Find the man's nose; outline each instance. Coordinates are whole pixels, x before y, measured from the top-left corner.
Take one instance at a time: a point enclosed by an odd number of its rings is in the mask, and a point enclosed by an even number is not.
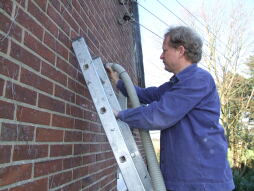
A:
[[[163,52],[160,56],[160,59],[163,59],[164,57]]]

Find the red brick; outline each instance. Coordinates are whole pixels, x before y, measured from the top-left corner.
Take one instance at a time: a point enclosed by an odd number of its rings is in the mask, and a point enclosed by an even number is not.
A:
[[[0,24],[0,29],[7,34],[8,34],[8,37],[14,37],[16,40],[21,41],[22,31],[22,29],[10,20],[11,19],[7,17],[1,13],[0,14],[1,21]]]
[[[66,110],[66,114],[69,115],[76,117],[82,118],[83,116],[84,111],[78,107],[77,107],[73,105],[67,104]]]
[[[18,2],[16,2],[20,5],[24,8],[25,8],[25,2],[27,2],[23,0]]]
[[[6,1],[4,2],[0,2],[0,9],[2,9],[11,16],[12,10],[12,3],[13,5],[12,1]]]
[[[14,104],[10,103],[0,100],[0,118],[11,119],[13,119],[14,113]]]
[[[74,147],[74,155],[88,153],[90,152],[90,145],[88,144],[75,144]]]
[[[46,145],[16,145],[14,146],[13,157],[13,161],[26,160],[39,158],[43,158],[48,156],[48,146]]]
[[[33,37],[29,34],[26,31],[25,35],[24,44],[29,48],[38,54],[46,60],[47,60],[51,63],[54,63],[55,61],[55,56],[53,52],[51,51],[40,42]]]
[[[3,90],[5,82],[4,80],[0,78],[0,96],[4,95],[3,94]]]
[[[80,120],[79,119],[75,119],[74,129],[75,128],[76,129],[85,130],[89,130],[90,129],[89,126],[89,122]]]
[[[98,183],[100,182],[96,183],[89,187],[89,191],[100,190],[100,183]]]
[[[46,31],[44,38],[44,43],[48,45],[47,46],[51,48],[54,52],[56,52],[67,60],[68,60],[68,50],[62,45],[56,40],[58,39],[56,39],[48,33]]]
[[[57,67],[63,71],[64,72],[71,76],[72,78],[76,78],[77,76],[77,69],[76,69],[72,66],[63,60],[61,58],[57,57]]]
[[[1,38],[0,43],[0,52],[4,53],[5,55],[7,53],[8,43],[8,38],[5,38],[5,36],[1,34],[0,35],[0,40]]]
[[[36,103],[37,93],[24,87],[22,87],[16,84],[9,82],[7,82],[6,86],[6,90],[5,97],[11,99],[19,101],[25,103],[33,105],[37,104]]]
[[[76,32],[72,30],[74,29],[71,29],[71,31],[70,35],[71,39],[75,39],[80,36],[79,35],[77,32]]]
[[[84,119],[88,119],[95,122],[100,122],[99,118],[97,113],[94,113],[89,111],[85,111],[83,112],[84,114]]]
[[[20,141],[32,141],[34,136],[34,129],[36,129],[32,126],[24,125],[19,125],[21,124],[17,125],[17,129],[18,135],[17,140]]]
[[[40,111],[29,108],[24,107],[20,106],[18,106],[17,111],[17,120],[20,121],[32,123],[45,125],[49,125],[50,119],[50,114],[45,112]]]
[[[43,94],[39,94],[39,100],[38,105],[39,107],[53,111],[59,112],[61,113],[65,113],[65,103],[44,95]]]
[[[103,127],[99,124],[90,123],[90,131],[96,132],[100,132],[105,131],[101,128]]]
[[[49,0],[49,1],[55,9],[59,12],[60,12],[60,6],[61,6],[59,1],[51,0]]]
[[[106,153],[98,153],[100,154],[96,154],[96,161],[99,161],[107,159]]]
[[[99,170],[103,169],[103,165],[100,161],[100,163],[96,162],[98,163],[91,164],[88,166],[88,170],[89,174],[92,174],[99,171]]]
[[[49,174],[59,171],[63,170],[62,169],[62,161],[60,158],[59,160],[55,160],[43,162],[35,163],[34,168],[34,176],[36,177],[45,175]]]
[[[2,126],[0,140],[3,141],[16,141],[17,139],[17,126],[16,124],[12,124],[2,123]]]
[[[17,80],[19,73],[19,66],[8,60],[0,56],[0,74],[2,74],[10,78]]]
[[[56,51],[56,38],[49,33],[47,32],[45,32],[44,39],[44,44],[45,44],[54,51]]]
[[[21,78],[20,80],[21,82],[34,87],[40,90],[48,93],[51,94],[53,93],[53,83],[43,78],[42,78],[34,73],[23,68],[21,68]]]
[[[105,143],[107,144],[101,144],[101,150],[105,152],[107,151],[111,151],[111,147],[110,147],[109,143]]]
[[[35,2],[44,12],[46,9],[46,4],[47,2],[46,1],[36,0],[35,1]]]
[[[5,167],[0,168],[0,186],[2,186],[14,183],[19,181],[26,180],[31,178],[32,166],[31,164],[23,164],[25,165],[20,165]]]
[[[72,145],[51,145],[50,148],[50,156],[53,157],[60,156],[71,155],[72,153]]]
[[[58,31],[58,30],[55,24],[47,17],[45,13],[38,8],[32,1],[29,1],[28,8],[28,12],[32,14],[38,21],[56,37],[57,37]],[[44,11],[44,8],[46,1],[36,0],[36,2]]]
[[[63,17],[68,23],[72,28],[73,30],[74,28],[74,31],[78,32],[79,31],[79,27],[76,23],[75,20],[73,20],[71,16],[68,12],[68,10],[67,12],[65,9],[64,14],[62,14]],[[62,8],[64,9],[63,6]]]
[[[73,12],[73,14],[72,14],[78,24],[80,28],[81,29],[85,31],[87,31],[88,26],[86,24],[83,20],[80,14],[79,15],[80,11],[76,11],[78,12]],[[79,36],[81,36],[79,34],[75,34],[77,36],[71,36],[72,38],[73,39],[78,37]],[[74,33],[72,34],[73,35],[74,35]],[[73,2],[74,4],[74,1]]]
[[[55,69],[55,67],[53,67],[43,62],[42,63],[42,68],[41,73],[51,79],[53,79],[53,80],[62,84],[65,86],[67,85],[67,76],[58,70]]]
[[[52,125],[55,126],[59,127],[68,128],[70,129],[73,128],[74,124],[74,119],[68,117],[57,115],[54,114],[53,116]]]
[[[29,183],[23,184],[19,186],[9,189],[9,191],[36,191],[34,190],[39,191],[44,191],[48,190],[48,179],[46,178],[42,179],[40,179]]]
[[[1,152],[0,159],[0,164],[2,163],[6,163],[10,162],[11,150],[12,146],[8,145],[0,145],[0,154]]]
[[[82,141],[82,132],[69,131],[65,131],[64,143],[65,142],[78,142]]]
[[[89,38],[87,36],[86,41],[87,45],[89,48],[90,53],[92,57],[96,57],[94,56],[99,55],[101,54],[98,46],[97,48],[93,41]],[[105,53],[102,54],[105,55],[107,54],[107,50]],[[108,57],[105,58],[110,59]]]
[[[27,29],[40,39],[42,39],[43,32],[43,28],[35,22],[33,18],[32,18],[21,9],[19,9],[18,15],[16,19],[17,23],[18,22]]]
[[[40,59],[23,48],[19,45],[12,41],[11,46],[11,50],[10,55],[14,58],[20,61],[26,65],[32,68],[37,71],[41,70],[40,69]]]
[[[92,42],[95,46],[95,47],[97,50],[100,44],[95,35],[94,36],[94,32],[92,32],[92,31],[88,29],[88,37]],[[93,49],[94,54],[95,52],[97,51]]]
[[[56,52],[67,60],[68,60],[68,50],[62,45],[58,42],[56,42]]]
[[[74,103],[75,101],[75,93],[72,92],[57,85],[55,85],[55,96],[70,102]]]
[[[63,132],[62,130],[48,129],[41,128],[37,128],[36,131],[36,141],[39,142],[59,142],[63,141]]]
[[[106,135],[102,135],[96,134],[96,142],[106,142],[107,140]]]
[[[58,40],[64,44],[68,49],[71,49],[72,47],[72,45],[70,37],[68,36],[60,30],[59,31]]]
[[[99,144],[90,144],[90,152],[100,152],[101,150],[101,145]]]
[[[109,185],[107,185],[100,190],[102,191],[106,191],[110,190],[114,191],[118,189],[116,189],[116,183],[117,185],[116,180],[110,183],[108,182],[112,180],[112,178],[110,178],[110,180],[105,183],[107,184]],[[100,184],[104,186],[106,184],[102,184],[102,183]]]
[[[79,190],[80,190],[82,186],[82,182],[81,181],[77,181],[77,182],[72,183],[62,188],[62,191]]]
[[[77,13],[81,12],[81,6],[78,1],[79,0],[73,0],[72,3],[73,8],[75,8],[76,12],[79,12]],[[72,14],[74,12],[73,10]],[[75,17],[74,16],[74,18],[75,18]]]
[[[34,132],[34,127],[32,126],[22,125],[18,124],[2,123],[2,128],[1,133],[0,140],[5,141],[31,141],[33,140]]]
[[[95,112],[95,109],[94,105],[92,101],[84,98],[84,97],[77,95],[76,96],[76,104],[83,107],[84,108],[91,110],[94,110]]]
[[[92,24],[90,17],[89,18],[88,14],[90,10],[90,7],[84,2],[83,1],[79,1],[79,4],[80,2],[82,8],[83,8],[84,11],[80,11],[82,12],[80,13],[82,18],[84,21],[88,26],[93,26],[93,22]]]
[[[89,91],[87,87],[85,87],[84,95],[87,99],[92,100],[92,98]]]
[[[68,81],[68,88],[77,93],[81,95],[84,95],[85,90],[84,86],[81,85],[73,80],[69,78]]]
[[[88,166],[84,166],[86,167],[80,167],[73,170],[73,179],[77,179],[82,177],[88,175]]]
[[[82,157],[73,157],[75,158],[71,158],[63,159],[63,170],[76,167],[82,165],[83,161]]]
[[[65,172],[51,176],[50,178],[49,176],[49,189],[59,186],[71,181],[72,179],[72,171],[69,171]]]
[[[96,142],[96,134],[92,133],[84,132],[83,135],[83,142]]]
[[[92,174],[94,175],[91,175],[83,179],[82,180],[82,186],[83,188],[88,186],[92,184],[97,181],[96,174]]]
[[[75,67],[77,69],[79,70],[77,71],[81,71],[78,61],[74,53],[73,52],[69,52],[69,63]]]
[[[47,13],[56,24],[67,34],[68,37],[70,32],[70,28],[67,24],[63,19],[61,15],[59,15],[56,11],[51,5],[52,4],[48,4],[48,6]]]

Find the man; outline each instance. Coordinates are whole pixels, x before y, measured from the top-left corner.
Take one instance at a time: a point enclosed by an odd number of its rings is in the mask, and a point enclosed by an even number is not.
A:
[[[158,87],[142,88],[136,87],[137,94],[141,103],[148,105],[116,112],[116,116],[133,128],[140,128],[148,130],[161,130],[160,149],[160,165],[167,190],[178,191],[229,191],[235,188],[232,178],[232,173],[227,160],[227,142],[224,134],[224,130],[219,123],[220,113],[220,102],[215,83],[211,75],[206,71],[198,67],[197,64],[201,59],[202,51],[202,41],[198,35],[188,27],[178,26],[169,29],[165,35],[162,49],[164,49],[160,57],[165,66],[165,70],[174,74],[170,81],[165,83]],[[110,68],[109,73],[113,83],[115,83],[118,89],[127,95],[123,82],[119,78]]]

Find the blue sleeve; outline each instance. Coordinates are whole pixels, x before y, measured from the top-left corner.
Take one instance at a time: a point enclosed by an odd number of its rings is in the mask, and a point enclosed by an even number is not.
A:
[[[212,88],[208,79],[194,79],[189,82],[177,84],[168,91],[164,93],[161,97],[159,101],[155,101],[147,106],[142,106],[135,108],[124,110],[119,112],[118,118],[126,123],[130,126],[134,128],[140,128],[150,130],[161,130],[172,126],[176,124],[180,120],[200,102],[204,98],[209,94]]]
[[[135,86],[135,89],[140,102],[140,103],[144,104],[148,104],[159,99],[158,88],[156,87],[142,88]],[[117,83],[116,87],[127,97],[128,97],[127,90],[126,92],[125,86],[122,80],[119,80]]]

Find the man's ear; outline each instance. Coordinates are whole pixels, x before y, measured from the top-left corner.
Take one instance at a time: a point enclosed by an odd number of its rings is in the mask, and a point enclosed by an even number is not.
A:
[[[185,51],[185,47],[181,45],[177,48],[180,54],[180,55],[184,55]]]

